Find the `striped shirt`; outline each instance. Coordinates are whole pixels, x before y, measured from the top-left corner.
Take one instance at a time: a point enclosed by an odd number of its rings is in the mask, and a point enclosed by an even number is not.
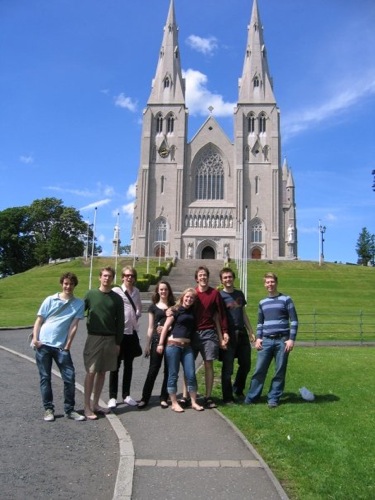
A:
[[[283,335],[288,336],[293,342],[296,338],[298,327],[298,319],[296,310],[293,301],[289,296],[280,293],[273,297],[267,297],[259,302],[258,311],[257,338],[262,338],[277,335]]]

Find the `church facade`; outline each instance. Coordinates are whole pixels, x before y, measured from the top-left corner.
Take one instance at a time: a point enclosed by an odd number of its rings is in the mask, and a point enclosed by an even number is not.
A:
[[[233,113],[234,124],[233,141],[229,138],[211,112],[191,141],[188,140],[188,110],[185,100],[185,82],[182,76],[177,25],[173,0],[171,0],[152,88],[143,116],[140,165],[138,174],[132,233],[132,254],[140,257],[149,256],[191,258],[223,259],[245,257],[251,259],[297,259],[297,241],[295,187],[292,173],[285,160],[281,163],[280,114],[273,91],[257,0],[253,2],[242,74],[238,86],[238,100]]]

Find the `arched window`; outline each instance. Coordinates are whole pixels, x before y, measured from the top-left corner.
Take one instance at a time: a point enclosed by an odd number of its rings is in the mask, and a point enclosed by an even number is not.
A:
[[[223,161],[219,153],[210,148],[204,151],[199,160],[196,172],[196,199],[215,200],[224,198],[224,174]]]
[[[258,219],[256,219],[252,222],[251,227],[251,242],[254,243],[259,243],[263,241],[263,226],[262,222]]]
[[[255,131],[255,118],[253,114],[252,114],[248,116],[247,120],[248,128],[248,132],[249,134],[253,134]]]
[[[172,134],[174,130],[174,119],[173,115],[169,115],[167,121],[167,133]]]
[[[164,82],[164,88],[169,88],[170,84],[170,81],[168,77],[165,77]]]
[[[266,131],[266,115],[263,113],[262,112],[259,116],[259,133],[265,133]]]
[[[167,227],[166,220],[165,218],[161,218],[157,221],[156,230],[156,236],[155,241],[162,242],[168,241],[167,240]]]
[[[156,117],[156,132],[158,133],[162,133],[163,127],[163,118],[161,113],[159,113]]]
[[[163,175],[161,178],[161,193],[164,193],[164,188],[165,178]]]
[[[259,87],[260,83],[259,82],[259,78],[256,76],[255,78],[254,76],[253,83],[254,88],[255,88]]]

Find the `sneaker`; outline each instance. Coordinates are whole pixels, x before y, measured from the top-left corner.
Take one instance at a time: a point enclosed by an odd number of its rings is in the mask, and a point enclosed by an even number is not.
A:
[[[46,409],[44,415],[44,421],[46,421],[51,422],[55,420],[54,411],[51,409]]]
[[[117,404],[117,400],[115,398],[111,398],[108,403],[108,405],[107,403],[108,408],[116,408]]]
[[[268,408],[272,409],[278,407],[278,403],[276,402],[270,401],[272,402],[268,402]]]
[[[70,412],[65,414],[66,418],[71,419],[77,421],[85,421],[86,419],[86,417],[73,410],[73,411]]]
[[[124,403],[130,406],[136,406],[139,404],[132,398],[130,397],[132,396],[128,396],[124,399]]]

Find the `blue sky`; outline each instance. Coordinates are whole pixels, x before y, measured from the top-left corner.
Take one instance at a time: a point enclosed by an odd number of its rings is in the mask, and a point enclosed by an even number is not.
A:
[[[122,0],[0,0],[0,209],[29,204],[35,199],[54,197],[62,199],[65,205],[79,209],[84,219],[92,223],[96,206],[96,234],[106,255],[111,253],[114,226],[119,218],[122,244],[130,243],[133,200],[139,162],[142,113],[150,93],[170,0]],[[319,219],[326,227],[324,252],[326,261],[357,262],[356,242],[363,226],[374,234],[375,194],[372,190],[372,171],[375,166],[375,2],[371,0],[316,0],[309,2],[298,0],[258,0],[275,94],[281,112],[282,152],[293,172],[296,188],[299,259],[319,260]],[[252,0],[175,0],[182,66],[187,78],[187,104],[190,112],[189,137],[194,135],[208,115],[208,106],[214,106],[214,115],[232,140],[233,136],[233,108],[238,96],[238,80],[242,72]]]

